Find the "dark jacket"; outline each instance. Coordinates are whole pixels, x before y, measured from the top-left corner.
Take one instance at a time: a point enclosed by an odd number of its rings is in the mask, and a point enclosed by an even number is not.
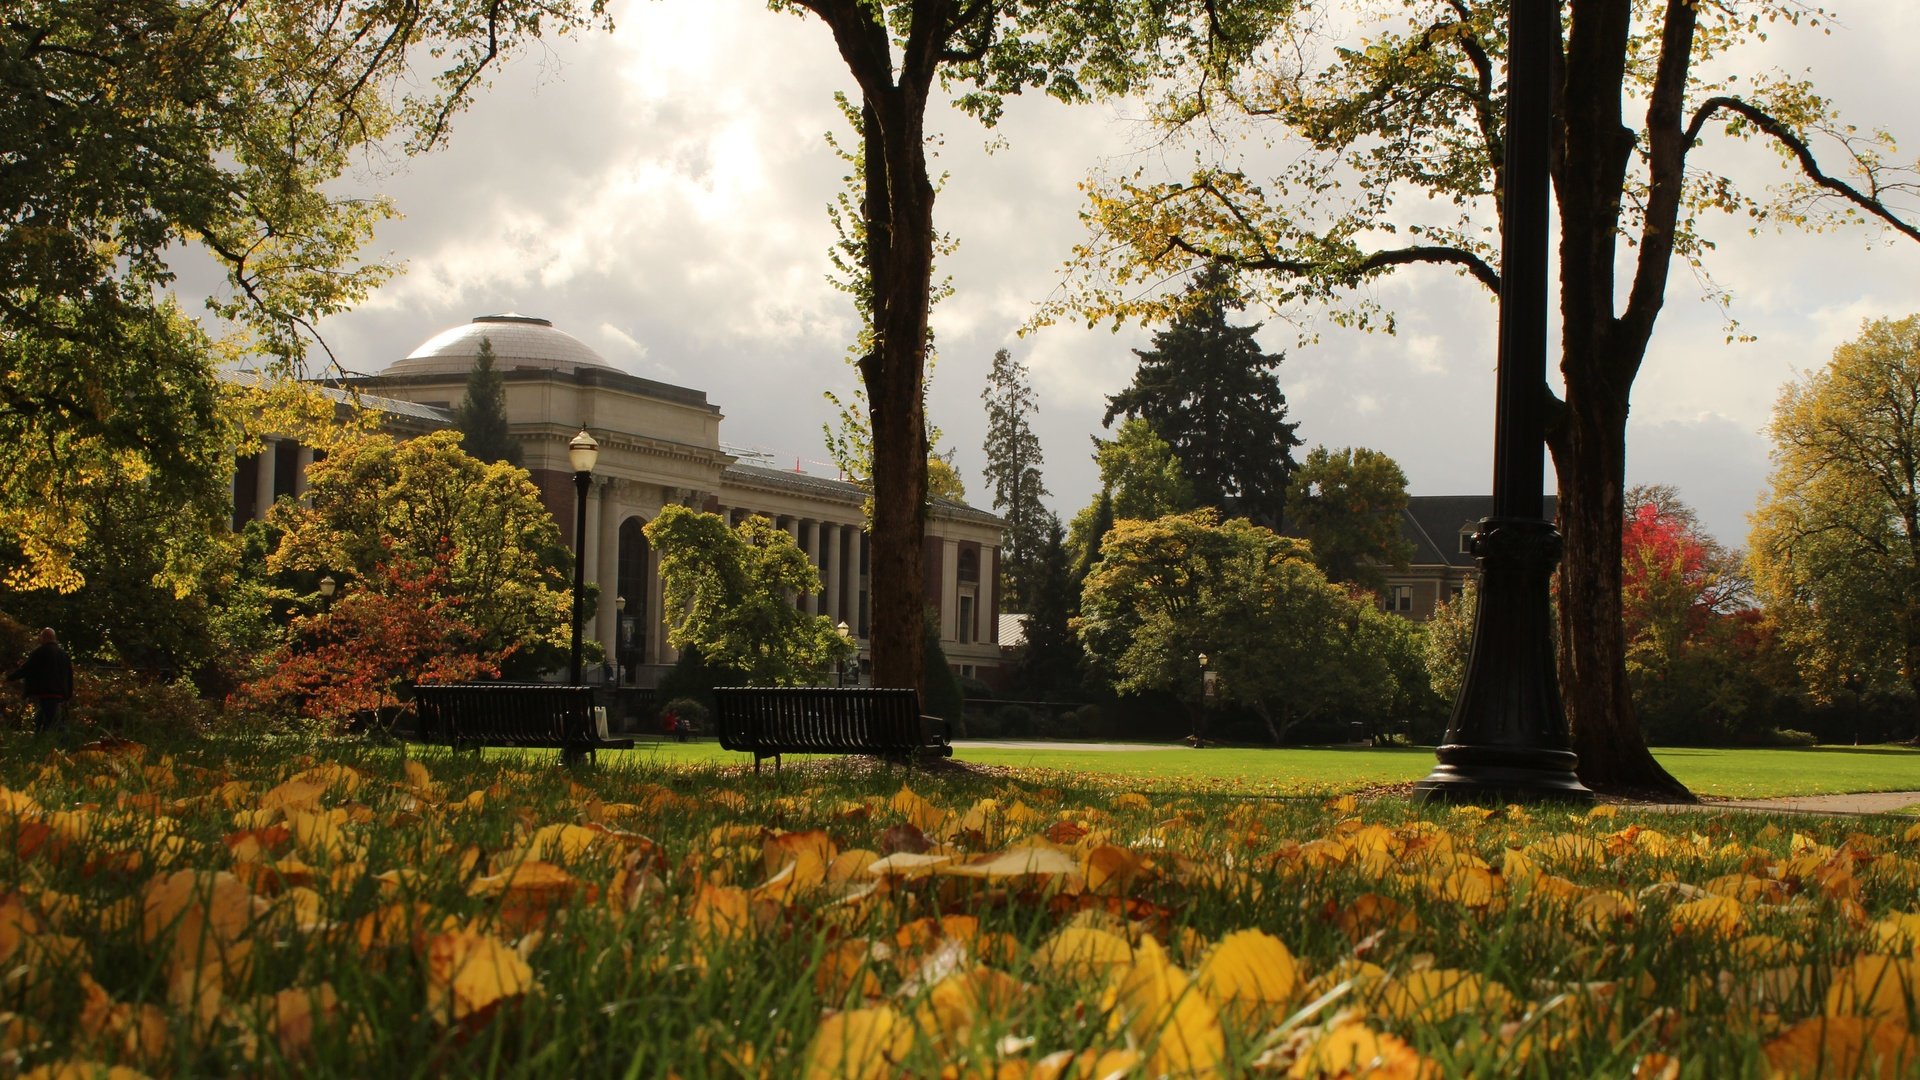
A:
[[[42,698],[48,697],[64,699],[71,697],[73,688],[72,666],[66,653],[57,642],[48,642],[38,646],[30,653],[20,667],[8,676],[9,681],[22,680],[24,693],[29,697]]]

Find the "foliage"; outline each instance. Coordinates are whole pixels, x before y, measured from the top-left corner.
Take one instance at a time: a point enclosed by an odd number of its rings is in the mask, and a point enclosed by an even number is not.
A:
[[[481,337],[474,364],[468,376],[463,398],[455,409],[455,426],[461,433],[461,447],[471,456],[485,463],[503,462],[516,467],[522,464],[522,447],[508,432],[504,380],[502,373],[495,368],[496,357],[490,337]]]
[[[1017,693],[1037,701],[1077,695],[1086,665],[1086,656],[1070,623],[1078,608],[1079,588],[1068,561],[1064,532],[1057,518],[1049,514],[1045,542],[1038,552],[1031,581],[1031,599],[1023,625],[1024,644],[1011,677]]]
[[[1318,718],[1361,719],[1389,711],[1400,688],[1387,652],[1401,644],[1375,603],[1330,584],[1310,561],[1306,545],[1239,518],[1220,521],[1216,510],[1205,509],[1148,521],[1121,520],[1106,537],[1102,560],[1083,585],[1080,616],[1072,623],[1088,653],[1122,693],[1165,688],[1192,700],[1201,693],[1198,655],[1206,653],[1219,677],[1219,698],[1254,709],[1277,745],[1298,722]]]
[[[738,671],[751,685],[809,685],[853,651],[828,617],[806,614],[797,608],[790,597],[820,592],[819,572],[786,531],[760,516],[749,516],[731,530],[720,516],[669,504],[645,529],[646,537],[659,558],[669,641],[676,649],[696,648],[706,665]]]
[[[1829,364],[1782,389],[1770,430],[1774,445],[1770,490],[1754,518],[1751,561],[1757,588],[1795,653],[1810,690],[1828,701],[1838,692],[1901,685],[1920,693],[1920,466],[1920,315],[1866,322],[1859,338],[1837,348]]]
[[[925,617],[922,645],[927,663],[924,684],[921,693],[921,706],[925,714],[958,723],[964,712],[965,696],[960,679],[948,662],[940,642],[938,615],[929,608]]]
[[[1552,174],[1558,223],[1559,349],[1564,398],[1547,400],[1563,536],[1560,653],[1574,744],[1587,785],[1676,789],[1640,743],[1626,689],[1625,642],[1619,619],[1621,511],[1629,398],[1678,263],[1727,301],[1708,275],[1709,218],[1724,213],[1757,224],[1818,228],[1861,219],[1920,240],[1911,212],[1913,177],[1886,132],[1847,125],[1808,79],[1765,67],[1770,31],[1826,22],[1825,13],[1788,0],[1742,4],[1685,0],[1572,0],[1551,46]],[[1110,175],[1090,184],[1089,231],[1068,289],[1043,317],[1172,318],[1192,302],[1157,288],[1214,262],[1237,267],[1236,286],[1277,310],[1324,309],[1340,325],[1392,328],[1374,286],[1409,266],[1453,271],[1499,296],[1500,194],[1505,188],[1508,5],[1490,0],[1384,0],[1338,7],[1306,1],[1251,64],[1191,73],[1165,95],[1157,116],[1174,146],[1195,145],[1189,176]],[[1788,180],[1759,198],[1694,154],[1716,134],[1776,149]],[[1296,137],[1270,177],[1248,149]],[[1367,35],[1357,46],[1335,40],[1349,24]]]
[[[270,521],[286,533],[267,562],[271,572],[302,571],[331,574],[345,586],[361,581],[376,589],[385,587],[376,567],[396,556],[445,569],[433,579],[445,597],[457,599],[453,615],[475,628],[484,651],[504,655],[529,651],[550,667],[569,645],[571,555],[560,545],[558,528],[525,471],[503,463],[483,464],[460,449],[460,432],[442,431],[403,441],[372,433],[344,441],[310,469],[306,505],[285,501],[275,507]]]
[[[707,704],[697,697],[679,696],[667,701],[660,711],[661,718],[672,714],[691,732],[709,732],[713,730],[711,723],[711,714]]]
[[[1470,653],[1477,603],[1477,581],[1470,579],[1461,594],[1442,599],[1425,625],[1426,639],[1423,652],[1432,691],[1450,703],[1456,700],[1464,683]]]
[[[749,680],[744,673],[710,665],[696,645],[680,647],[674,665],[662,675],[655,689],[660,699],[691,698],[698,701],[711,712],[714,703],[713,688],[720,686],[736,686],[744,684]]]
[[[1747,589],[1738,560],[1700,529],[1690,509],[1679,503],[1671,488],[1656,489],[1636,488],[1628,491],[1629,506],[1622,541],[1623,575],[1622,611],[1627,640],[1629,672],[1636,666],[1660,670],[1674,661],[1685,646],[1708,632],[1715,619],[1733,613]]]
[[[71,556],[87,539],[82,517],[99,484],[123,476],[151,485],[157,499],[214,515],[226,491],[232,453],[218,414],[217,364],[262,355],[298,362],[312,324],[355,303],[392,272],[385,264],[359,262],[357,252],[392,206],[342,192],[334,182],[374,147],[424,149],[439,143],[491,64],[545,35],[570,32],[601,18],[599,0],[446,0],[400,5],[315,0],[211,2],[205,0],[26,0],[9,5],[0,35],[8,76],[0,117],[10,161],[0,181],[0,321],[8,330],[0,355],[0,442],[17,450],[0,473],[0,538],[19,555],[9,566],[13,586],[78,587]],[[178,268],[208,263],[226,279],[208,309],[225,324],[217,341],[171,294]]]
[[[450,554],[429,563],[392,548],[386,558],[375,565],[373,575],[340,593],[326,612],[294,619],[286,642],[267,662],[265,675],[247,684],[238,696],[239,706],[271,714],[288,707],[304,718],[341,726],[356,712],[400,704],[403,686],[413,683],[461,682],[500,676],[500,664],[514,646],[488,647],[481,629],[456,614],[463,600],[449,588]]]
[[[1069,548],[1079,554],[1081,565],[1091,567],[1102,538],[1114,521],[1125,519],[1147,520],[1195,509],[1198,504],[1182,464],[1169,443],[1145,419],[1135,418],[1123,421],[1112,439],[1093,438],[1101,486],[1095,501],[1076,515],[1069,527]]]
[[[1381,452],[1362,447],[1332,450],[1316,445],[1294,472],[1286,501],[1289,524],[1309,540],[1315,562],[1331,581],[1356,584],[1380,594],[1385,592],[1384,567],[1405,570],[1414,548],[1401,534],[1402,518],[1407,505],[1406,476],[1395,460]]]
[[[981,396],[986,405],[987,423],[983,446],[985,458],[984,477],[993,494],[992,506],[1006,521],[1002,610],[1021,612],[1032,610],[1036,574],[1052,516],[1042,501],[1048,494],[1041,471],[1044,456],[1029,419],[1039,410],[1025,364],[1002,348],[996,352]]]
[[[1154,332],[1151,350],[1133,350],[1140,361],[1131,385],[1109,398],[1103,422],[1110,425],[1116,417],[1144,419],[1170,447],[1192,492],[1192,505],[1212,506],[1275,528],[1283,521],[1298,424],[1286,422],[1287,404],[1274,372],[1284,357],[1262,352],[1254,337],[1261,326],[1229,326],[1226,313],[1246,306],[1230,289],[1230,274],[1210,268],[1197,276],[1182,309],[1164,329]]]
[[[52,757],[11,739],[0,763],[4,937],[23,1075],[230,1075],[381,1076],[417,1072],[425,1052],[446,1075],[618,1076],[644,1053],[643,1071],[694,1076],[743,1060],[773,1076],[978,1075],[1651,1076],[1679,1059],[1708,1076],[1911,1076],[1915,828],[1909,819],[1716,815],[1687,820],[1615,807],[1412,810],[1401,800],[1247,798],[1245,779],[1147,793],[1069,772],[977,777],[840,771],[763,785],[718,770],[619,765],[578,771],[536,766],[521,755],[388,754],[288,740],[161,747],[110,741]],[[1323,751],[1344,772],[1421,754]],[[1230,768],[1240,754],[1180,751],[1188,767]],[[664,747],[661,755],[714,753],[711,743]],[[643,998],[672,1007],[604,1009]]]

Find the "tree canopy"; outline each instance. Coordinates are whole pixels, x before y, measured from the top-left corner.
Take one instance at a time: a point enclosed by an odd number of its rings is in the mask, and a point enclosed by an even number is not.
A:
[[[1829,364],[1782,389],[1770,430],[1774,445],[1770,489],[1754,517],[1750,558],[1757,590],[1797,656],[1804,679],[1817,695],[1891,685],[1908,688],[1920,709],[1920,315],[1866,322],[1858,338],[1837,348]]]
[[[1207,654],[1223,699],[1248,706],[1263,720],[1274,743],[1280,743],[1294,724],[1318,717],[1369,717],[1390,711],[1399,688],[1393,652],[1410,639],[1380,621],[1398,618],[1328,582],[1308,558],[1305,544],[1239,518],[1221,521],[1216,510],[1208,508],[1148,521],[1122,520],[1107,534],[1101,560],[1082,586],[1081,613],[1073,624],[1091,658],[1123,693],[1157,689],[1195,698],[1200,690],[1199,654]],[[1410,666],[1417,662],[1411,649],[1402,649]]]
[[[1825,13],[1786,0],[1568,0],[1553,70],[1551,170],[1559,222],[1558,265],[1562,399],[1542,387],[1567,552],[1560,568],[1560,663],[1581,778],[1590,786],[1685,792],[1646,752],[1627,692],[1619,594],[1628,400],[1666,296],[1674,262],[1704,277],[1713,245],[1707,222],[1721,212],[1753,222],[1815,228],[1863,219],[1914,240],[1913,177],[1887,133],[1845,125],[1810,79],[1768,69],[1757,51],[1772,31],[1821,22]],[[1280,34],[1229,76],[1210,70],[1185,79],[1162,99],[1158,117],[1172,139],[1195,139],[1198,158],[1190,175],[1164,179],[1139,173],[1096,179],[1087,215],[1094,236],[1082,246],[1075,281],[1049,315],[1167,318],[1192,304],[1151,286],[1217,262],[1236,267],[1241,288],[1275,308],[1324,307],[1345,325],[1392,327],[1371,285],[1413,266],[1461,274],[1498,296],[1508,4],[1494,0],[1379,0],[1338,9],[1368,34],[1359,48],[1322,40],[1333,6],[1302,0]],[[1753,195],[1694,156],[1713,137],[1761,141],[1775,150],[1790,175],[1767,196]],[[1284,140],[1290,149],[1270,176],[1249,165],[1244,150]]]
[[[1173,449],[1145,419],[1124,420],[1111,440],[1094,437],[1094,458],[1100,475],[1100,490],[1094,502],[1075,515],[1069,530],[1069,546],[1084,567],[1091,567],[1103,536],[1117,519],[1149,520],[1194,509],[1196,505],[1192,488]]]
[[[1311,542],[1314,561],[1332,582],[1351,582],[1378,593],[1385,592],[1384,568],[1406,569],[1414,548],[1401,534],[1402,518],[1407,505],[1406,478],[1398,463],[1384,453],[1363,447],[1332,450],[1316,445],[1294,472],[1287,500],[1289,524]]]
[[[1233,326],[1227,320],[1228,311],[1244,310],[1244,304],[1229,288],[1230,275],[1216,268],[1198,274],[1180,313],[1153,335],[1151,350],[1134,350],[1139,362],[1131,385],[1107,399],[1105,425],[1120,417],[1144,419],[1171,448],[1192,491],[1193,502],[1277,528],[1283,519],[1298,424],[1286,422],[1287,403],[1274,372],[1284,357],[1263,352],[1254,337],[1261,325]]]
[[[755,685],[803,685],[813,683],[839,659],[851,655],[851,647],[828,617],[800,612],[790,597],[816,593],[822,588],[817,569],[788,533],[762,516],[750,516],[731,529],[720,516],[669,504],[645,529],[646,537],[659,557],[669,641],[675,648],[695,648],[707,664],[739,672]]]
[[[388,577],[380,568],[404,559],[415,566],[434,568],[433,587],[456,600],[455,615],[478,630],[484,648],[525,654],[568,647],[571,555],[560,545],[558,528],[525,471],[503,463],[484,464],[460,449],[461,433],[447,429],[401,442],[379,433],[342,441],[309,469],[306,501],[281,500],[271,511],[269,522],[286,532],[267,562],[270,571],[302,570],[335,575],[344,590],[381,587]]]
[[[601,19],[601,0],[434,0],[400,5],[340,0],[22,0],[0,20],[0,131],[9,150],[0,183],[0,438],[13,450],[0,474],[0,539],[16,580],[71,590],[80,583],[71,558],[87,533],[83,508],[113,476],[136,475],[162,498],[218,510],[231,477],[216,409],[215,364],[240,357],[302,358],[313,322],[350,305],[392,272],[356,254],[391,206],[342,192],[333,182],[370,147],[426,148],[441,142],[492,64],[540,36],[573,31]],[[171,293],[179,260],[205,257],[225,273],[225,287],[207,301],[214,316],[228,323],[216,336],[186,314]]]

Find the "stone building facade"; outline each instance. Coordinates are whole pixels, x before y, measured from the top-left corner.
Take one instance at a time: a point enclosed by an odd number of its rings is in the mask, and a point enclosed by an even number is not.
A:
[[[773,467],[727,449],[721,441],[722,412],[703,392],[627,374],[545,319],[508,314],[482,317],[437,335],[377,375],[334,382],[329,392],[379,410],[395,433],[414,434],[450,426],[483,338],[490,342],[504,383],[509,434],[522,446],[523,462],[569,546],[575,545],[576,485],[568,460],[568,441],[585,429],[601,447],[586,505],[583,556],[586,581],[599,585],[603,603],[582,632],[618,659],[621,682],[651,687],[678,657],[666,639],[658,561],[641,530],[665,505],[678,504],[724,515],[731,522],[762,515],[788,531],[821,572],[822,591],[796,599],[802,609],[846,624],[867,656],[869,540],[863,526],[865,490],[851,483]],[[927,602],[938,614],[942,645],[955,672],[996,683],[999,671],[997,580],[1004,524],[998,517],[960,503],[938,499],[929,510],[923,563]],[[236,523],[261,515],[277,495],[299,495],[313,452],[292,442],[271,442],[261,455],[240,460],[235,479]]]

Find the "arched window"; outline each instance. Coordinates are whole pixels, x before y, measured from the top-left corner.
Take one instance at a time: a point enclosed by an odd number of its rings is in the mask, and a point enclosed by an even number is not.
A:
[[[964,549],[959,552],[957,573],[958,582],[978,584],[979,579],[979,562],[978,553],[971,549]]]

